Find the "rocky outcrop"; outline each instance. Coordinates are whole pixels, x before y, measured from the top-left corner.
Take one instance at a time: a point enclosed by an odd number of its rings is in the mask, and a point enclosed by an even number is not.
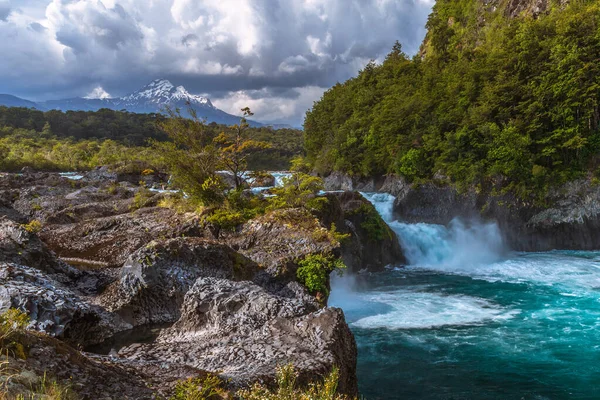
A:
[[[284,277],[289,275],[295,277],[296,261],[306,255],[314,253],[330,253],[338,251],[338,246],[331,242],[326,229],[321,225],[319,220],[307,211],[302,209],[284,209],[277,210],[255,219],[244,225],[241,231],[228,239],[228,243],[235,249],[267,270],[274,276]]]
[[[10,379],[5,381],[3,376],[0,380],[4,385],[2,389],[8,391],[8,398],[20,398],[16,395],[27,393],[24,398],[39,398],[33,392],[45,382],[56,381],[62,387],[70,388],[68,393],[75,398],[85,400],[146,399],[166,398],[166,393],[157,393],[156,386],[148,376],[134,368],[113,363],[106,360],[93,358],[60,341],[50,337],[25,333],[18,338],[19,343],[25,348],[26,358],[3,357],[3,370],[11,373]],[[168,375],[164,372],[161,377]]]
[[[507,246],[514,250],[523,251],[546,251],[554,249],[590,250],[597,249],[600,242],[600,187],[595,185],[588,179],[577,180],[550,191],[544,200],[545,208],[536,203],[521,200],[509,193],[497,195],[472,189],[461,191],[446,183],[430,183],[413,186],[409,185],[401,178],[388,177],[385,183],[378,189],[395,195],[394,216],[399,220],[411,223],[420,222],[445,225],[458,216],[467,220],[471,219],[497,222]]]
[[[0,263],[0,313],[10,308],[16,308],[26,312],[31,319],[30,328],[46,333],[54,337],[60,338],[72,344],[83,346],[100,342],[111,336],[117,331],[128,328],[117,319],[99,307],[90,304],[79,294],[62,283],[36,269],[16,264]]]
[[[355,373],[356,351],[354,339],[346,324],[341,310],[328,308],[316,311],[299,300],[276,296],[249,282],[236,282],[214,278],[200,278],[187,294],[183,304],[181,317],[173,327],[165,330],[153,344],[130,346],[119,351],[121,356],[140,361],[160,360],[188,365],[197,368],[220,372],[235,387],[242,387],[256,381],[273,382],[276,367],[290,362],[300,371],[300,380],[306,382],[326,373],[335,365],[339,365],[341,377],[339,390],[350,395],[357,395],[357,386]]]
[[[27,231],[24,226],[13,221],[5,217],[0,217],[0,262],[8,263],[12,263],[31,266],[39,270],[51,273],[61,273],[69,275],[73,275],[78,272],[61,262],[47,247],[34,232]]]
[[[250,184],[250,187],[254,188],[263,187],[271,187],[275,186],[276,182],[275,177],[272,175],[267,173],[265,174],[260,174],[260,175],[253,178]]]
[[[377,187],[381,186],[383,179],[354,177],[341,172],[334,172],[323,178],[324,184],[324,190],[329,191],[351,191],[370,192],[377,191]]]
[[[183,215],[169,209],[155,207],[141,209],[132,213],[94,219],[71,224],[50,225],[44,228],[40,235],[47,245],[61,257],[78,259],[98,262],[107,267],[116,267],[122,265],[131,253],[154,239],[203,235],[203,228],[195,215]]]
[[[357,346],[340,310],[324,307],[325,299],[316,300],[297,280],[298,261],[312,253],[340,253],[340,247],[323,220],[302,209],[277,210],[248,222],[236,232],[222,235],[226,238],[219,243],[206,237],[213,237],[196,214],[181,214],[169,209],[154,207],[161,195],[149,198],[137,212],[130,209],[138,188],[100,176],[70,182],[51,174],[30,173],[0,182],[0,198],[6,211],[0,219],[0,309],[17,308],[28,313],[31,319],[30,328],[51,336],[33,335],[47,341],[30,346],[34,360],[10,361],[37,374],[45,363],[49,373],[62,380],[67,373],[79,398],[169,398],[175,381],[214,372],[230,380],[233,389],[258,381],[273,382],[277,365],[292,362],[299,373],[301,382],[312,381],[339,365],[341,375],[340,390],[354,396],[357,392],[355,368]],[[80,357],[76,368],[56,363],[71,361],[76,354]],[[80,353],[74,347],[100,352],[108,356]],[[43,176],[57,184],[56,188],[45,186]],[[345,208],[336,199],[339,215],[343,217]],[[115,381],[110,384],[92,379]]]
[[[199,277],[212,277],[233,280],[251,280],[258,271],[257,265],[229,247],[215,242],[198,238],[178,238],[175,239],[151,242],[135,252],[130,256],[121,270],[119,279],[111,285],[101,297],[100,302],[109,310],[116,313],[124,320],[134,326],[149,324],[160,324],[174,322],[179,318],[181,305],[186,294]]]
[[[386,224],[371,203],[357,192],[345,192],[328,194],[329,204],[322,214],[321,218],[328,227],[335,223],[335,229],[341,233],[350,235],[347,239],[342,241],[341,246],[342,259],[351,272],[357,272],[364,270],[373,272],[383,270],[386,266],[394,264],[401,264],[406,262],[396,234]]]

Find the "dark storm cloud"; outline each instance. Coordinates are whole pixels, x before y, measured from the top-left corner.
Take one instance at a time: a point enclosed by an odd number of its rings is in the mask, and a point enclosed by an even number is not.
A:
[[[0,21],[6,21],[11,12],[11,7],[9,2],[0,0]]]
[[[10,61],[0,66],[0,90],[33,98],[85,95],[100,86],[113,95],[121,95],[134,90],[154,78],[167,78],[193,92],[204,93],[220,100],[219,105],[253,100],[259,108],[276,106],[279,98],[285,106],[277,107],[279,114],[272,114],[268,118],[299,121],[304,111],[324,89],[353,76],[371,59],[382,59],[398,39],[408,54],[417,52],[424,33],[424,25],[432,4],[425,0],[152,0],[23,0],[19,13],[13,13],[7,22],[0,23],[0,35],[17,38],[15,43],[0,43],[0,52],[9,55]],[[7,19],[8,11],[2,11],[6,0],[0,0],[0,19]]]

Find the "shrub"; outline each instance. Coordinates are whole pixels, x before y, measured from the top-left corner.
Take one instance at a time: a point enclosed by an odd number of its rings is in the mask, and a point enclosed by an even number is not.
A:
[[[199,378],[192,378],[177,383],[175,389],[175,395],[169,400],[216,400],[226,398],[228,398],[226,391],[222,388],[223,384],[220,378],[214,375],[209,375],[203,379]]]
[[[278,368],[276,378],[277,388],[273,392],[261,384],[255,384],[251,389],[238,392],[237,395],[244,400],[342,400],[347,398],[337,394],[338,383],[339,379],[339,368],[334,368],[325,378],[322,382],[309,385],[307,389],[301,389],[297,387],[297,374],[292,365],[290,364]]]
[[[360,224],[360,227],[366,231],[369,240],[378,241],[392,238],[392,233],[388,225],[386,224],[373,206],[364,202],[361,206],[349,213],[351,215],[362,216],[363,220]]]
[[[130,210],[134,211],[142,208],[146,206],[148,202],[154,195],[154,193],[148,189],[144,187],[140,187],[136,193],[130,206]]]
[[[10,309],[0,315],[0,344],[7,340],[11,339],[14,335],[20,333],[24,331],[29,322],[29,318],[28,315],[16,309]]]
[[[324,184],[321,178],[301,173],[294,173],[291,177],[284,179],[284,186],[272,189],[272,192],[276,196],[269,199],[269,204],[268,209],[271,210],[285,208],[290,208],[303,207],[312,211],[320,211],[329,199],[318,195],[324,189]]]
[[[299,261],[299,267],[297,271],[297,277],[302,284],[307,287],[310,292],[314,294],[320,293],[328,295],[329,291],[327,285],[329,274],[335,270],[341,270],[347,267],[340,259],[331,254],[327,255],[321,254],[312,254],[305,257],[303,260]]]

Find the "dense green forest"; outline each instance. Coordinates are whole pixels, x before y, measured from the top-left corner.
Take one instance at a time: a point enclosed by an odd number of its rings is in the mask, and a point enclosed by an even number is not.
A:
[[[544,193],[549,187],[597,170],[600,146],[599,124],[600,120],[600,4],[596,1],[572,1],[566,6],[552,1],[544,14],[534,16],[530,14],[508,15],[506,1],[438,0],[427,23],[428,32],[419,54],[409,59],[398,42],[382,64],[370,63],[354,78],[327,91],[308,113],[304,125],[308,161],[322,174],[339,171],[364,177],[396,172],[416,183],[437,179],[448,180],[461,187],[476,185],[482,190],[499,189],[510,190],[521,196]]]
[[[42,170],[72,171],[89,169],[99,165],[111,165],[140,162],[137,164],[151,166],[159,169],[163,167],[158,156],[149,145],[152,140],[165,141],[169,138],[160,128],[161,123],[165,121],[165,116],[157,114],[141,114],[103,109],[95,112],[73,111],[64,112],[54,111],[43,112],[33,109],[0,107],[0,171],[16,171],[27,166]],[[269,147],[248,156],[248,167],[255,170],[271,170],[288,169],[292,158],[301,154],[303,150],[303,136],[301,131],[292,129],[275,130],[268,127],[253,128],[249,127],[246,134],[253,140],[269,143]],[[225,126],[211,123],[204,126],[208,138],[215,138],[223,132],[227,135],[232,135],[231,129]]]

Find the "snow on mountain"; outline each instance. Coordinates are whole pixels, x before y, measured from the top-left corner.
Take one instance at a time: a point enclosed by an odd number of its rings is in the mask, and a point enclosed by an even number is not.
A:
[[[170,81],[163,79],[159,79],[152,82],[135,92],[117,100],[122,104],[127,105],[137,105],[140,103],[149,103],[159,105],[168,105],[180,102],[186,102],[203,106],[214,107],[208,98],[202,96],[190,94],[183,86],[175,87]]]
[[[75,98],[49,101],[37,103],[37,109],[56,109],[64,111],[96,111],[102,108],[117,110],[124,110],[137,113],[163,113],[167,107],[173,109],[179,109],[184,116],[189,116],[187,111],[189,107],[193,108],[199,118],[205,119],[207,123],[215,122],[219,124],[233,125],[239,123],[240,116],[231,115],[215,107],[209,98],[189,93],[183,86],[175,87],[171,82],[165,79],[156,79],[135,92],[119,98]],[[262,124],[249,120],[251,126],[262,126]]]

